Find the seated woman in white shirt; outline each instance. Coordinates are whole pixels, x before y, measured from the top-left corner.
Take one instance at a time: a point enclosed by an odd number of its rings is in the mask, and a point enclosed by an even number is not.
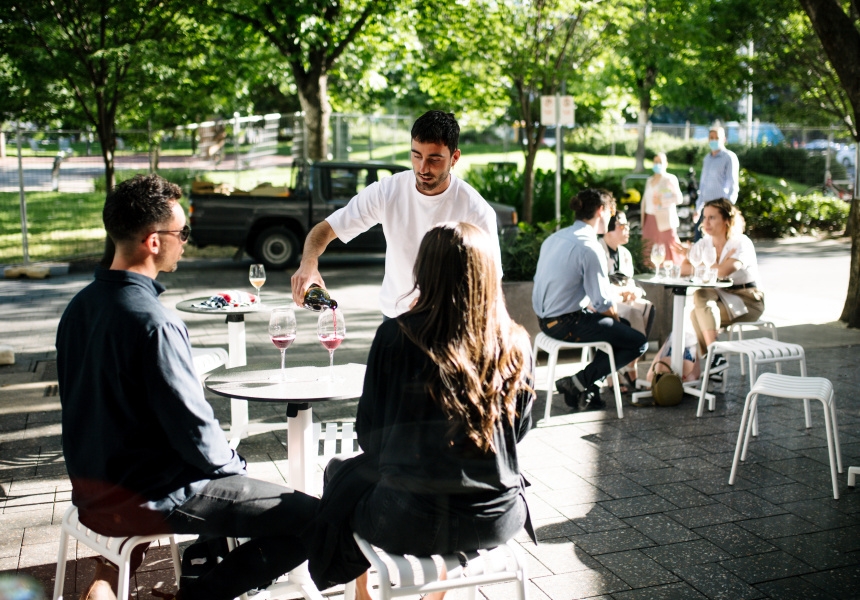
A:
[[[727,289],[701,288],[694,292],[694,307],[691,313],[692,324],[697,336],[700,354],[704,356],[709,345],[715,341],[721,327],[731,323],[758,320],[764,309],[764,293],[757,287],[758,269],[755,249],[752,242],[742,231],[742,217],[734,205],[727,199],[721,198],[704,204],[702,230],[705,236],[695,245],[712,246],[716,251],[717,261],[715,266],[718,278],[731,278],[734,284]],[[715,355],[711,367],[712,373],[724,370],[727,363],[722,355]],[[693,270],[691,263],[686,259],[682,267],[682,274],[691,274]]]

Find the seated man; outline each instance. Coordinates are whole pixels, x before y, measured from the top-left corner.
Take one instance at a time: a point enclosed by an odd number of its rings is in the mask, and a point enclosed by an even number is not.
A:
[[[246,462],[230,448],[195,374],[187,329],[174,312],[164,308],[157,298],[165,288],[154,280],[159,272],[174,272],[190,232],[179,200],[181,189],[156,175],[138,176],[119,185],[106,199],[103,215],[105,227],[116,248],[110,269],[97,268],[94,281],[72,299],[59,322],[56,344],[62,414],[63,448],[72,488],[72,503],[78,507],[81,522],[103,535],[120,536],[172,533],[250,538],[204,576],[179,590],[181,600],[228,600],[268,583],[306,560],[306,551],[297,535],[317,511],[318,500],[285,487],[246,477]],[[101,563],[84,600],[115,598],[116,571]]]
[[[599,239],[607,260],[608,275],[613,293],[613,299],[620,318],[627,321],[631,327],[648,337],[654,320],[654,307],[650,301],[644,299],[645,291],[633,282],[634,268],[631,252],[623,246],[629,242],[630,231],[626,213],[618,212],[608,221],[606,233]],[[622,367],[619,370],[622,386],[631,388],[638,376],[636,365],[638,361],[634,359],[626,371]]]
[[[619,319],[608,277],[606,256],[596,236],[603,231],[615,208],[611,194],[588,188],[571,199],[570,206],[577,218],[574,224],[555,233],[546,239],[542,245],[534,281],[533,306],[543,332],[556,339],[572,342],[606,341],[612,345],[616,366],[622,368],[648,350],[646,337]],[[576,410],[586,410],[605,407],[596,384],[611,373],[609,358],[604,352],[597,352],[589,365],[575,376],[563,378],[555,382],[556,388],[564,394],[565,403]]]

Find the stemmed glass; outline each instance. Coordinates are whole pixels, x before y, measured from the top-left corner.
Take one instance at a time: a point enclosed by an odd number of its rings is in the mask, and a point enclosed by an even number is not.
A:
[[[661,263],[663,262],[665,258],[666,250],[665,245],[660,243],[655,243],[652,247],[650,257],[651,261],[655,266],[655,278],[659,278],[660,268]]]
[[[703,247],[702,254],[702,259],[704,267],[705,273],[709,282],[711,278],[708,273],[717,260],[716,248],[712,245],[708,245]],[[703,277],[704,282],[705,277]]]
[[[268,329],[269,334],[274,345],[280,350],[281,358],[281,368],[280,381],[287,381],[285,374],[285,351],[292,344],[296,337],[297,326],[295,314],[292,308],[286,307],[274,309],[271,314]]]
[[[702,244],[693,244],[689,249],[687,257],[693,268],[692,279],[695,280],[700,280],[699,267],[703,263],[702,252]]]
[[[333,355],[334,351],[341,343],[345,337],[345,322],[340,308],[325,308],[320,314],[318,320],[317,331],[320,342],[329,352],[330,360],[329,380],[334,382],[333,371]]]
[[[260,289],[264,284],[266,280],[266,272],[263,264],[251,264],[249,271],[249,280],[251,284],[257,291],[257,303],[261,303]]]

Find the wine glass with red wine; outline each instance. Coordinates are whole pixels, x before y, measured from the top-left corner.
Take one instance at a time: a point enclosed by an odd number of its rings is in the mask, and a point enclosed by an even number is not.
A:
[[[329,351],[330,357],[330,364],[329,377],[330,381],[334,381],[333,372],[333,355],[334,351],[342,342],[346,335],[345,328],[345,322],[340,308],[325,308],[320,314],[318,320],[317,332],[321,344]]]
[[[269,334],[274,345],[280,350],[281,358],[281,380],[286,382],[285,371],[285,350],[292,344],[296,337],[297,327],[295,314],[292,308],[286,307],[274,309],[271,314],[268,328]]]

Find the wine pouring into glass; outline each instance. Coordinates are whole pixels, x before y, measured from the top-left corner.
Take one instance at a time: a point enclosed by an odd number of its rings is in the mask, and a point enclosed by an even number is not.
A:
[[[266,280],[266,273],[264,265],[260,264],[251,264],[249,271],[249,280],[251,284],[257,291],[257,303],[260,304],[261,300],[260,289],[264,284]]]
[[[285,351],[292,344],[296,337],[297,327],[295,314],[292,308],[275,308],[271,314],[268,329],[273,344],[280,350],[281,358],[281,371],[279,379],[282,381],[287,381],[285,374]]]
[[[346,335],[345,327],[345,323],[342,312],[339,308],[324,308],[320,314],[318,320],[317,331],[319,339],[322,345],[329,351],[330,359],[329,380],[334,382],[333,369],[333,354],[335,349],[339,347]]]

